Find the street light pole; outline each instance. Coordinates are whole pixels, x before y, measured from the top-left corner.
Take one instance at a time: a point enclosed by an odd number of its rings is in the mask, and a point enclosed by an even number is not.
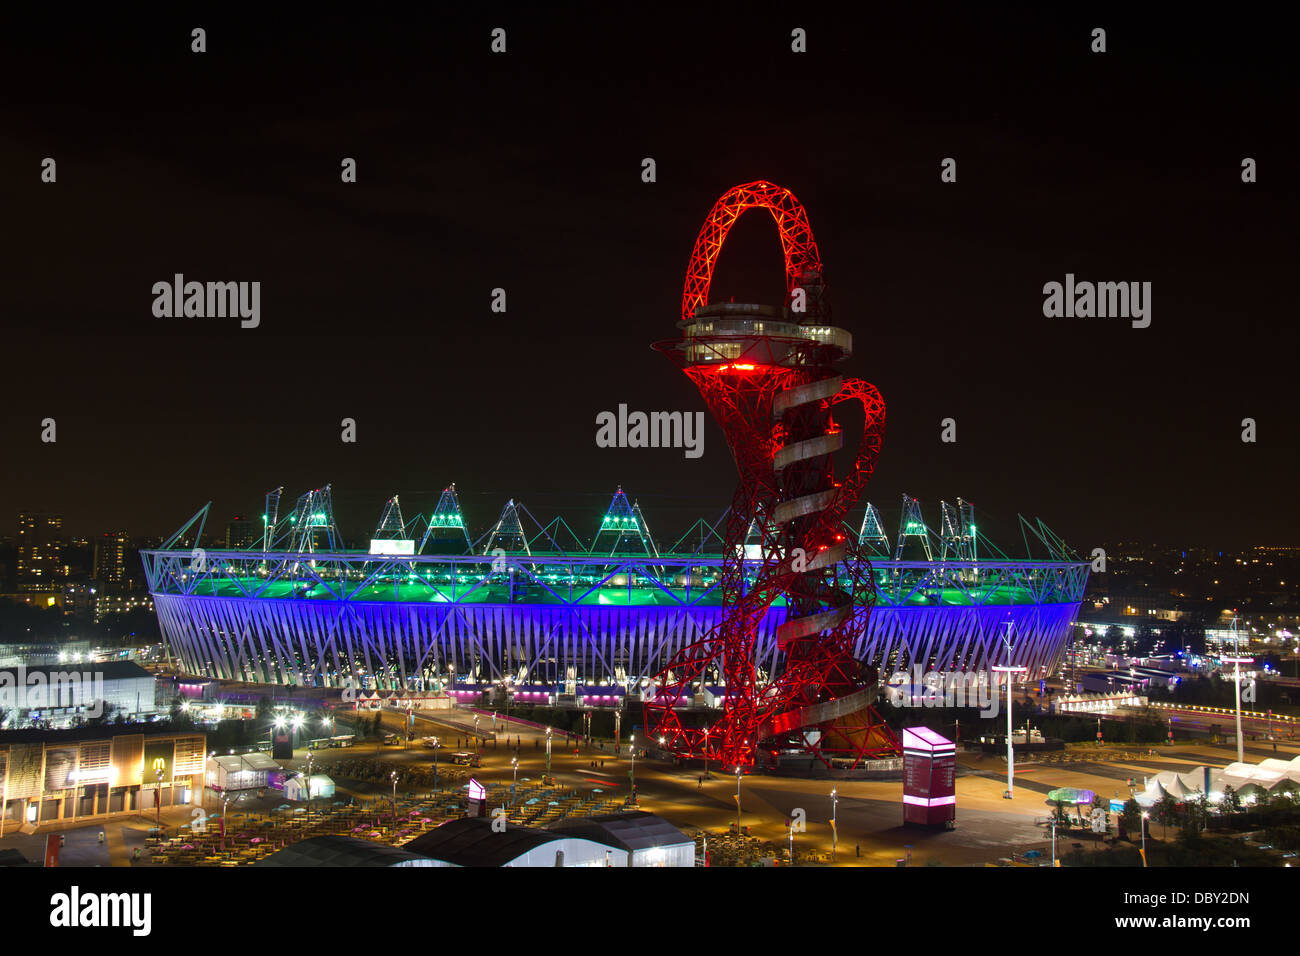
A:
[[[1239,763],[1244,762],[1244,748],[1242,730],[1241,701],[1241,681],[1240,664],[1245,663],[1253,663],[1253,659],[1241,656],[1240,641],[1240,634],[1237,616],[1235,612],[1230,626],[1234,640],[1234,656],[1230,658],[1224,658],[1224,661],[1234,663],[1235,671],[1235,694],[1237,749],[1237,759]]]
[[[226,847],[225,839],[226,833],[226,827],[227,809],[230,798],[228,795],[223,798],[222,806],[221,825],[221,848],[224,853]]]
[[[1241,689],[1241,677],[1240,664],[1245,663],[1253,663],[1253,658],[1236,656],[1222,659],[1234,664],[1235,704],[1235,719],[1237,746],[1237,759],[1239,763],[1244,762],[1244,746],[1242,728]]]
[[[1241,681],[1240,666],[1242,659],[1238,657],[1234,659],[1235,677],[1235,715],[1237,746],[1237,759],[1239,763],[1244,762],[1244,746],[1242,730],[1241,701]]]
[[[155,759],[153,763],[153,767],[156,777],[156,795],[155,799],[156,809],[156,826],[161,832],[161,789],[162,781],[165,769],[165,759],[160,757]]]
[[[547,727],[546,732],[546,772],[549,777],[551,770],[552,728]]]
[[[831,794],[832,800],[832,817],[831,821],[832,829],[832,861],[836,861],[837,841],[838,834],[837,831],[837,791],[834,787]]]
[[[1007,799],[1014,799],[1014,756],[1012,714],[1012,682],[1014,673],[1027,671],[1027,667],[1021,666],[1004,665],[992,667],[993,671],[1005,673],[1007,682],[1007,700],[1006,704],[1007,716],[1007,789],[1004,795]]]
[[[1146,849],[1145,842],[1145,823],[1149,816],[1148,810],[1141,813],[1141,840],[1142,846],[1143,868],[1147,867]]]
[[[741,832],[741,768],[738,764],[736,768],[737,790],[736,794],[737,816],[737,837]]]
[[[312,755],[308,752],[306,764],[306,776],[305,781],[307,788],[307,800],[308,810],[310,811],[312,807],[312,790],[311,786],[312,778],[312,763],[313,759]]]

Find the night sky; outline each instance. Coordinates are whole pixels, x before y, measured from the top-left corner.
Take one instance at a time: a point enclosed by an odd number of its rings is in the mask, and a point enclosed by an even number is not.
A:
[[[1258,11],[1175,22],[1089,7],[1075,12],[955,13],[940,7],[855,19],[809,8],[738,6],[724,16],[649,4],[625,12],[477,10],[419,19],[216,13],[66,15],[6,26],[0,200],[4,223],[0,523],[25,510],[62,511],[70,533],[169,533],[210,498],[216,526],[237,512],[261,514],[264,491],[284,484],[286,500],[331,481],[344,535],[365,539],[388,496],[399,492],[409,519],[454,479],[476,532],[514,495],[545,523],[558,512],[589,536],[618,483],[640,502],[661,544],[730,503],[735,465],[711,419],[700,460],[671,449],[597,449],[594,418],[602,410],[702,410],[690,382],[650,344],[676,335],[682,280],[695,235],[715,199],[734,184],[764,178],[790,188],[806,207],[822,254],[836,323],[854,332],[856,350],[843,372],[873,381],[889,404],[885,443],[869,493],[894,531],[902,491],[920,497],[934,527],[940,498],[974,500],[982,528],[1007,551],[1019,551],[1015,513],[1041,517],[1080,551],[1117,539],[1218,547],[1296,543],[1296,426],[1297,90],[1290,33]],[[753,211],[733,230],[715,275],[711,299],[779,304],[784,290],[779,238],[769,216]],[[1152,282],[1152,326],[1134,330],[1126,319],[1044,318],[1042,286],[1070,272],[1083,280]],[[244,331],[236,319],[154,318],[152,285],[177,273],[199,281],[261,281],[261,327]],[[956,418],[958,443],[940,443],[940,419]],[[790,52],[792,28],[808,30],[808,54]],[[1108,53],[1090,53],[1092,27],[1106,28]],[[358,183],[340,182],[341,158],[357,159]],[[357,419],[358,443],[340,442],[341,418]],[[489,52],[494,26],[507,29],[507,54]],[[190,53],[192,27],[207,29],[207,53]],[[489,311],[492,288],[507,289],[507,314]],[[57,184],[39,181],[43,157],[57,159]],[[957,183],[940,182],[942,158],[958,160]],[[56,418],[58,443],[42,444],[40,421]],[[1259,182],[1241,182],[1242,158],[1257,159]],[[1241,442],[1242,418],[1257,419],[1258,443]],[[657,183],[641,182],[642,158],[657,160]]]

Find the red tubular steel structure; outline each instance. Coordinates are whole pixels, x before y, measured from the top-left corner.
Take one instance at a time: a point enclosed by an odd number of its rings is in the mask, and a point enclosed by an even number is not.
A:
[[[841,378],[832,367],[851,352],[851,336],[830,324],[818,251],[804,209],[790,191],[764,181],[734,187],[716,202],[697,238],[687,273],[682,306],[683,339],[655,345],[682,365],[724,430],[740,475],[727,525],[722,582],[724,616],[713,632],[676,655],[657,677],[645,705],[647,729],[673,753],[739,767],[752,765],[761,753],[773,761],[779,752],[802,751],[829,766],[836,757],[851,762],[900,754],[899,743],[873,709],[874,675],[865,672],[851,651],[865,628],[875,592],[869,564],[841,530],[845,515],[865,489],[881,445],[886,406],[875,388],[862,380]],[[731,225],[749,208],[766,208],[778,225],[784,250],[787,284],[786,308],[706,303],[714,267]],[[784,596],[789,615],[776,634],[782,661],[776,674],[761,674],[755,664],[756,629],[774,601]],[[831,456],[845,444],[834,413],[846,403],[861,405],[865,420],[855,460],[842,477],[835,477]],[[702,724],[694,693],[719,676],[725,684],[721,717]],[[745,540],[756,521],[761,533],[758,573],[745,581]]]

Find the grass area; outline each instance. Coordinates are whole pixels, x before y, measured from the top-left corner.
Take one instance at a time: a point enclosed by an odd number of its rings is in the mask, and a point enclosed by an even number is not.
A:
[[[1146,843],[1148,867],[1278,867],[1282,862],[1277,855],[1247,844],[1240,838],[1227,835],[1205,833],[1191,838],[1179,838],[1166,841],[1153,838],[1148,832]],[[1140,844],[1121,844],[1104,850],[1094,851],[1073,851],[1062,856],[1062,866],[1095,867],[1142,867]]]
[[[350,594],[349,600],[356,602],[403,603],[522,604],[600,606],[679,606],[682,602],[702,606],[721,606],[721,587],[705,588],[660,587],[653,584],[593,587],[594,581],[545,580],[545,585],[516,583],[513,593],[508,586],[480,584],[478,576],[466,575],[455,583],[438,575],[428,580],[375,583],[357,591],[360,581],[330,582],[329,588],[319,585],[310,588],[307,581],[276,580],[269,583],[257,577],[235,580],[228,577],[214,577],[194,589],[196,597],[246,597],[246,591],[256,593],[261,599],[337,600],[332,590]],[[1003,587],[961,591],[950,588],[937,597],[920,591],[910,594],[905,606],[974,606],[1034,603],[1034,595],[1024,589]],[[889,607],[882,590],[876,606]],[[782,597],[773,606],[785,606]]]

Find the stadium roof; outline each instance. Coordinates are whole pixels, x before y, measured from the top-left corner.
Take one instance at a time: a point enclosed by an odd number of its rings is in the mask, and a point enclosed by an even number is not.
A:
[[[407,862],[425,859],[423,855],[400,848],[339,835],[330,835],[311,838],[290,845],[252,864],[256,866],[283,867],[391,867]]]

